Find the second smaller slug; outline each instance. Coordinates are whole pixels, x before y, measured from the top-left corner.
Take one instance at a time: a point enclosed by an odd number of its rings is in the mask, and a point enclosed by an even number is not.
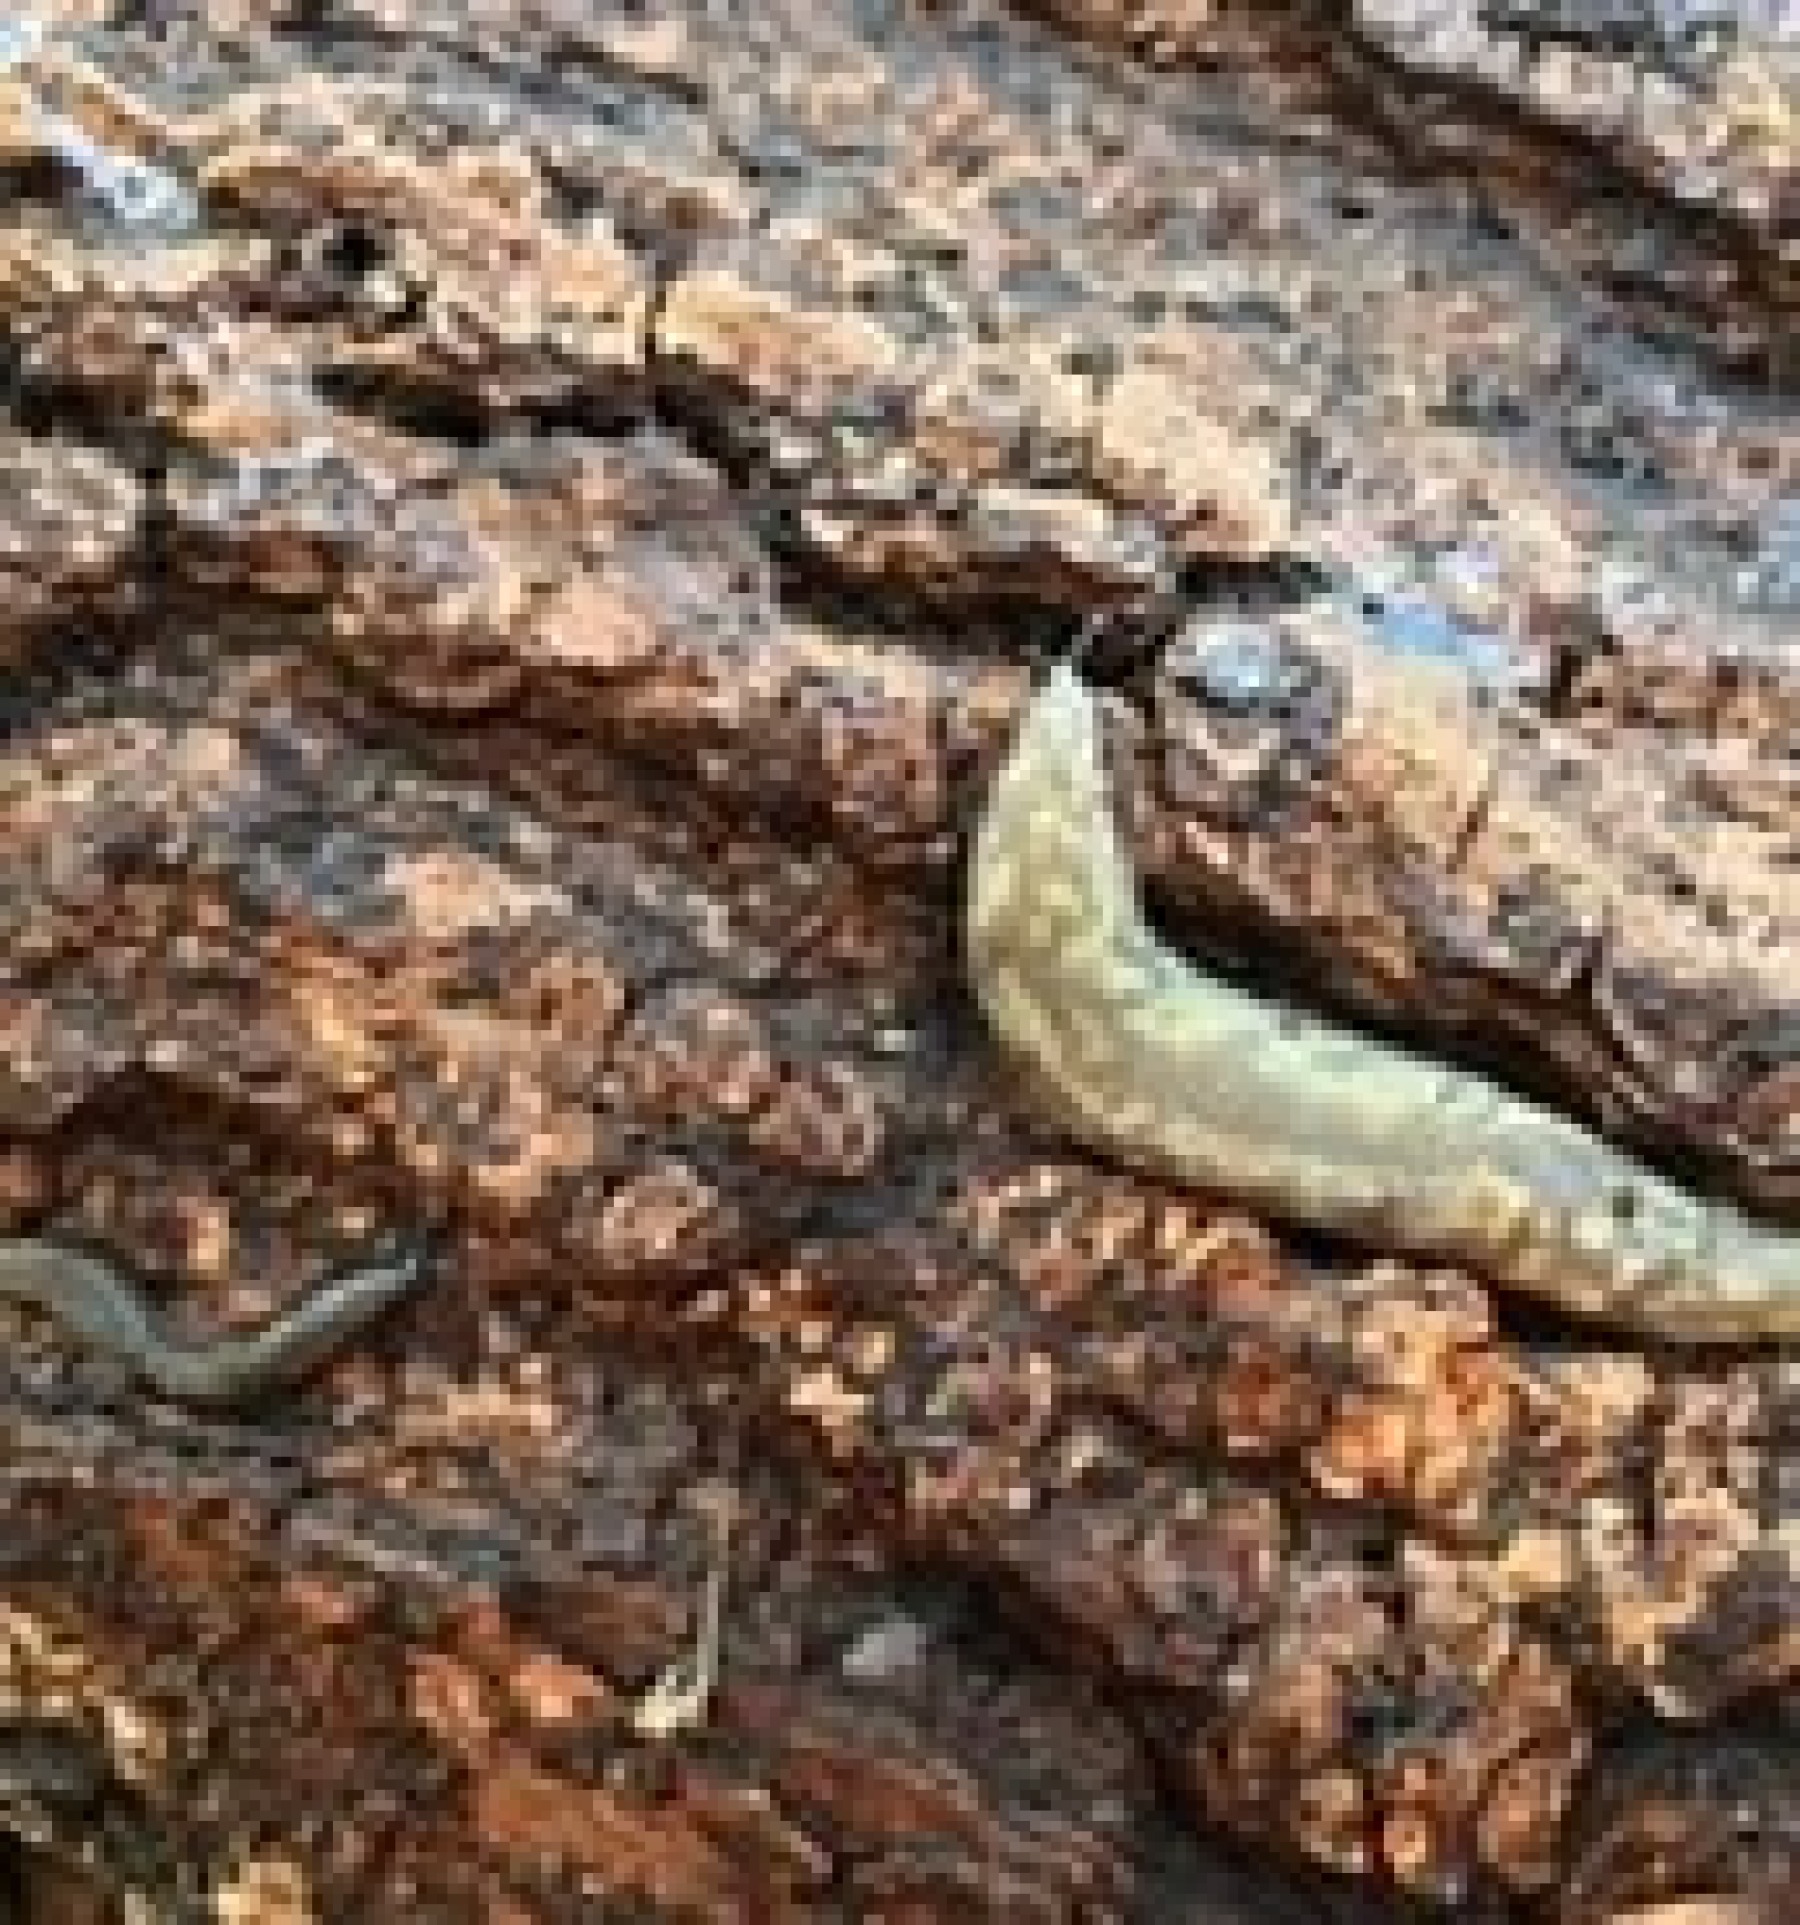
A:
[[[0,1239],[0,1293],[42,1308],[88,1344],[119,1359],[168,1399],[198,1405],[227,1405],[242,1402],[299,1376],[417,1284],[420,1266],[414,1257],[361,1269],[320,1287],[300,1304],[254,1330],[189,1346],[169,1338],[140,1290],[112,1264],[70,1247],[34,1238]]]

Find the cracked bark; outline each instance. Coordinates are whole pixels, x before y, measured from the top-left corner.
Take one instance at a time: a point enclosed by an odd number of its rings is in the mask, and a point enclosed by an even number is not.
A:
[[[1419,1913],[1572,1925],[1711,1893],[1772,1910],[1789,1891],[1796,1779],[1782,1716],[1799,1594],[1792,1357],[1656,1354],[1523,1315],[1476,1280],[1309,1246],[1079,1156],[1034,1111],[980,1030],[953,929],[959,866],[1031,663],[1091,624],[1125,819],[1160,916],[1203,959],[1493,1068],[1798,1231],[1791,669],[1781,648],[1792,430],[1780,408],[1591,300],[1607,232],[1633,231],[1653,260],[1627,306],[1666,322],[1662,289],[1701,288],[1708,322],[1774,337],[1787,322],[1762,278],[1718,273],[1717,227],[1667,214],[1657,154],[1622,137],[1619,194],[1576,233],[1577,287],[1547,282],[1540,258],[1567,240],[1568,171],[1503,163],[1471,107],[1476,174],[1515,232],[1393,165],[1392,123],[1341,82],[1367,26],[1326,34],[1338,65],[1308,64],[1323,28],[1060,6],[1053,21],[861,6],[677,11],[158,7],[155,28],[47,7],[44,44],[0,81],[0,1230],[79,1237],[143,1273],[188,1331],[254,1320],[387,1232],[429,1235],[425,1289],[301,1393],[226,1421],[165,1407],[7,1310],[0,1401],[0,1812],[44,1917],[142,1896],[154,1916],[1383,1919]],[[723,1670],[706,1722],[647,1742],[631,1707],[687,1644],[712,1553],[705,1494],[735,1492]],[[127,218],[45,133],[52,113],[188,186],[200,218],[172,232]],[[1506,120],[1507,155],[1560,152],[1542,105]],[[1157,71],[1093,56],[1076,35],[1148,39]]]

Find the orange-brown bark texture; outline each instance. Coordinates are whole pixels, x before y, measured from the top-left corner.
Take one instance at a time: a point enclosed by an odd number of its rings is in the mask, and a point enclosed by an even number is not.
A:
[[[36,1310],[0,1305],[0,1906],[16,1920],[539,1921],[1723,1921],[1800,1916],[1800,1360],[1774,1349],[1689,1354],[1528,1313],[1474,1278],[1324,1244],[1088,1157],[1056,1133],[978,1020],[956,932],[970,832],[1034,670],[1079,641],[1104,697],[1122,821],[1157,924],[1193,958],[1511,1082],[1800,1235],[1800,857],[1791,141],[1779,48],[1675,57],[1656,25],[1371,6],[787,0],[751,7],[327,0],[271,6],[62,2],[0,32],[0,1234],[68,1239],[138,1277],[183,1336],[254,1323],[379,1243],[423,1257],[419,1290],[302,1386],[204,1417],[151,1396]],[[644,1694],[702,1635],[723,1573],[715,1688],[658,1725]]]

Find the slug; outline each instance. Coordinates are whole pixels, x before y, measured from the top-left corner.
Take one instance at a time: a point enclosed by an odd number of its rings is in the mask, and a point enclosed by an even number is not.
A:
[[[282,1381],[297,1377],[414,1285],[420,1271],[414,1258],[359,1270],[321,1287],[304,1302],[253,1331],[191,1346],[172,1341],[163,1331],[142,1295],[114,1266],[79,1251],[35,1238],[0,1239],[0,1293],[41,1307],[90,1345],[120,1358],[166,1398],[195,1405],[229,1405],[257,1395]]]
[[[1800,1241],[1682,1189],[1586,1129],[1481,1077],[1372,1040],[1198,972],[1150,931],[1113,818],[1094,699],[1066,664],[1031,699],[991,789],[973,847],[963,932],[974,992],[988,1022],[1071,1133],[1088,1148],[1167,1179],[1221,1193],[1279,1221],[1479,1272],[1495,1284],[1658,1338],[1736,1342],[1800,1335]]]

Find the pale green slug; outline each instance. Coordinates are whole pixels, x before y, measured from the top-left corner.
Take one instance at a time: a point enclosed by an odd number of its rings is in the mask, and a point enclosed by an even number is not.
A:
[[[975,994],[998,1037],[1023,1060],[1063,1123],[1090,1149],[1293,1223],[1424,1259],[1464,1263],[1504,1287],[1669,1339],[1735,1342],[1800,1334],[1800,1241],[1680,1188],[1579,1125],[1477,1076],[1346,1031],[1197,971],[1152,934],[1113,821],[1094,699],[1072,668],[1058,667],[1028,705],[988,799],[972,853],[964,935]]]
[[[300,1375],[415,1284],[420,1266],[411,1258],[358,1270],[320,1288],[294,1308],[250,1332],[186,1346],[167,1338],[140,1292],[112,1265],[79,1251],[37,1238],[0,1239],[0,1294],[36,1304],[92,1346],[120,1358],[164,1397],[191,1404],[224,1405],[241,1401]]]

